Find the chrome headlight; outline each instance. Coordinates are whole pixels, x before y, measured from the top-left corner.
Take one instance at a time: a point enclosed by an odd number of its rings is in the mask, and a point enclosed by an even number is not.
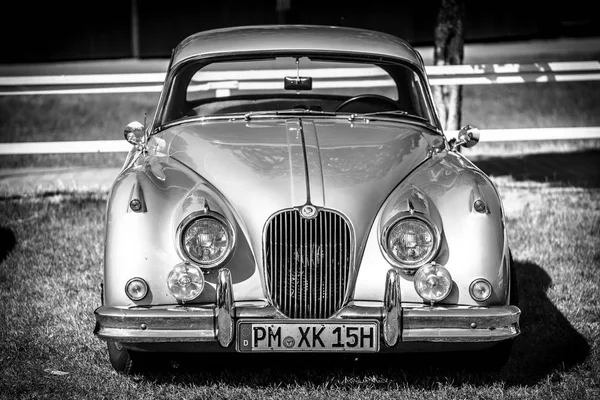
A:
[[[414,215],[410,215],[392,222],[384,230],[382,238],[383,240],[383,246],[388,256],[388,260],[399,267],[416,268],[432,260],[437,252],[439,244],[439,233],[431,224],[423,218]]]
[[[452,277],[446,268],[440,265],[433,263],[422,266],[422,267],[417,270],[414,277],[414,286],[419,296],[428,302],[432,303],[444,300],[449,294],[453,286]]]
[[[222,216],[213,212],[203,212],[201,213],[195,213],[189,216],[181,223],[179,236],[181,247],[185,256],[195,263],[208,268],[217,266],[225,260],[233,249],[234,239],[233,231],[226,219]]]

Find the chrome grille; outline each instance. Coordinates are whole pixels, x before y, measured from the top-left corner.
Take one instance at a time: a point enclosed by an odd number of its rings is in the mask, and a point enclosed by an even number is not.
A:
[[[291,318],[312,318],[319,319],[331,317],[342,306],[348,282],[351,259],[351,233],[345,219],[338,214],[328,210],[321,210],[314,219],[304,219],[297,210],[286,210],[274,216],[266,227],[265,238],[265,253],[267,282],[272,299],[281,312]]]

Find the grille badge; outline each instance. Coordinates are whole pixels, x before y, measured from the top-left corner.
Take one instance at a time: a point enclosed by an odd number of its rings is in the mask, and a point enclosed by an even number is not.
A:
[[[303,218],[310,219],[314,218],[317,214],[317,208],[311,205],[306,205],[301,208],[301,214]]]

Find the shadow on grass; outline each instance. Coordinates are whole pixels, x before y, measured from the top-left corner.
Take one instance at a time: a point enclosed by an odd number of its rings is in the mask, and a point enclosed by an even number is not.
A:
[[[4,283],[7,279],[7,274],[10,273],[6,270],[6,266],[3,264],[5,259],[7,258],[9,254],[14,248],[16,244],[16,238],[14,233],[11,229],[4,227],[0,227],[0,283]]]
[[[142,378],[157,384],[187,383],[196,382],[234,386],[306,386],[310,388],[344,388],[353,387],[389,389],[401,387],[428,389],[437,387],[438,382],[459,386],[463,384],[484,385],[496,382],[504,382],[508,385],[534,385],[554,373],[567,371],[585,360],[589,353],[590,348],[583,336],[578,333],[546,296],[546,291],[552,282],[548,274],[536,264],[515,262],[519,285],[522,333],[516,340],[511,359],[500,373],[479,372],[485,360],[473,353],[378,354],[366,356],[332,355],[281,355],[245,355],[233,353],[219,354],[184,354],[156,356],[155,369],[146,372]]]
[[[585,339],[571,324],[548,298],[546,293],[552,283],[551,278],[544,269],[533,263],[521,263],[516,261],[515,265],[519,283],[520,307],[522,311],[521,322],[522,333],[515,343],[512,356],[503,374],[509,383],[520,384],[533,384],[546,377],[556,371],[567,371],[585,360],[590,351],[590,347]]]
[[[491,176],[511,176],[518,181],[533,181],[553,184],[557,186],[600,187],[600,150],[584,151],[565,153],[532,154],[520,156],[499,156],[489,157],[483,156],[473,157],[472,161],[487,174]]]
[[[0,227],[0,262],[1,264],[16,245],[16,239],[14,234],[12,230],[8,228],[4,227]]]

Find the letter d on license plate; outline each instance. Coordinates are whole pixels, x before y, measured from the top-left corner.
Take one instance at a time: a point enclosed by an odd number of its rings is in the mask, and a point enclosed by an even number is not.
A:
[[[242,352],[302,352],[306,351],[313,352],[336,352],[340,351],[361,352],[377,352],[379,348],[379,325],[377,321],[320,321],[322,322],[296,320],[292,322],[284,322],[273,320],[262,320],[258,321],[240,320],[237,325],[237,351]]]

